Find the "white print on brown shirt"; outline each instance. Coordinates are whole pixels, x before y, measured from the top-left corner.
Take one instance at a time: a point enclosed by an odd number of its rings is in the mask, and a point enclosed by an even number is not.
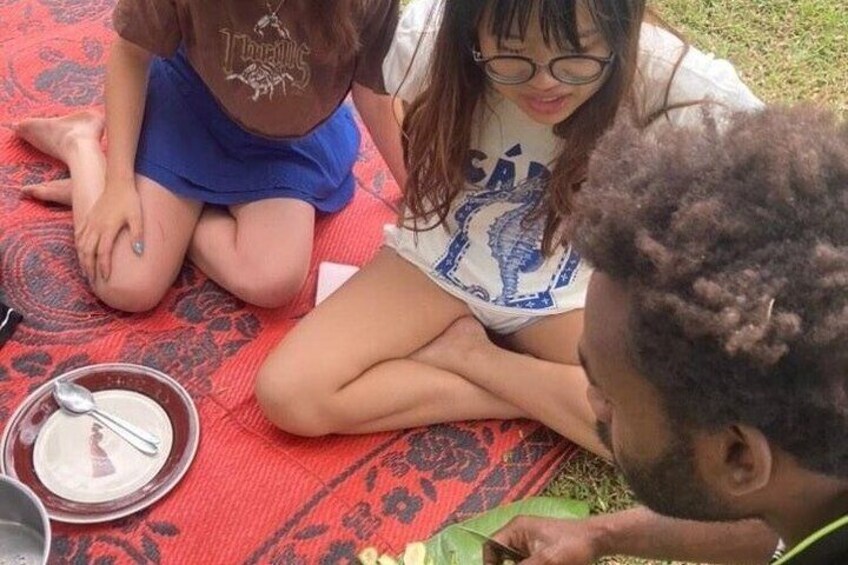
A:
[[[306,43],[299,43],[293,39],[289,31],[277,14],[286,0],[282,0],[274,11],[266,1],[267,13],[261,17],[251,31],[259,38],[255,39],[244,33],[238,33],[226,28],[219,29],[225,42],[223,69],[226,80],[238,80],[253,89],[252,101],[256,101],[267,95],[270,101],[278,90],[287,97],[289,84],[301,92],[310,84],[311,69],[306,57],[312,52]]]

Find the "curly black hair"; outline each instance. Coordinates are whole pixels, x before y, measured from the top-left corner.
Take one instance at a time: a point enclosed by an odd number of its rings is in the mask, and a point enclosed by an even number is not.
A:
[[[571,242],[595,267],[628,287],[632,291],[627,345],[635,367],[656,386],[674,423],[696,429],[714,429],[734,422],[754,426],[806,468],[833,476],[848,477],[848,178],[848,126],[826,110],[806,106],[790,108],[771,107],[754,113],[727,113],[723,118],[705,114],[702,128],[682,128],[661,124],[646,132],[625,121],[615,125],[597,147],[590,162],[589,175],[568,228]]]

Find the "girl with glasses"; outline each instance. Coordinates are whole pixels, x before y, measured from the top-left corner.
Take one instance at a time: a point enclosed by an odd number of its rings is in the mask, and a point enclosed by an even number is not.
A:
[[[538,420],[594,452],[607,454],[595,435],[593,414],[586,399],[587,384],[576,353],[590,268],[561,236],[561,225],[582,182],[592,148],[619,112],[634,112],[646,122],[659,115],[681,124],[700,114],[697,102],[707,99],[735,108],[754,108],[761,105],[728,64],[686,46],[673,34],[647,22],[645,0],[418,0],[406,8],[383,68],[388,88],[397,92],[407,109],[403,125],[407,171],[403,212],[397,226],[387,230],[386,247],[341,289],[307,316],[269,356],[258,376],[257,396],[267,416],[282,429],[301,435],[372,432],[467,419],[527,417]]]

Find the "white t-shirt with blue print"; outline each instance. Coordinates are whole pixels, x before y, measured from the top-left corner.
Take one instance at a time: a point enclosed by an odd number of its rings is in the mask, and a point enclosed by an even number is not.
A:
[[[523,316],[533,312],[546,313],[581,307],[588,280],[588,270],[577,253],[569,249],[546,258],[541,251],[544,220],[528,221],[543,195],[551,164],[557,156],[560,143],[550,127],[528,120],[517,106],[491,91],[486,104],[479,104],[465,168],[467,184],[454,202],[444,225],[416,233],[410,229],[398,228],[389,243],[403,256],[417,265],[450,292],[479,306],[522,310]],[[433,226],[435,219],[419,222],[419,229]]]
[[[528,221],[543,195],[545,181],[558,154],[565,149],[549,125],[537,124],[512,103],[490,89],[485,103],[476,108],[466,164],[466,186],[453,202],[445,224],[422,232],[402,227],[388,229],[387,244],[430,276],[443,289],[477,307],[520,316],[548,315],[583,308],[591,269],[571,247],[560,248],[549,258],[540,253],[545,218]],[[434,0],[419,0],[407,6],[383,67],[387,90],[410,102],[422,88],[431,46],[438,24],[438,13],[430,19],[431,9],[440,9]],[[691,47],[677,70],[667,103],[688,102],[709,98],[732,108],[758,108],[762,104],[739,79],[733,66]],[[678,38],[667,31],[645,24],[642,30],[638,76],[636,80],[637,100],[646,114],[663,107],[668,81],[684,47]],[[693,107],[672,112],[671,119],[684,125],[701,119],[701,108]],[[435,219],[418,221],[419,229],[433,226]]]

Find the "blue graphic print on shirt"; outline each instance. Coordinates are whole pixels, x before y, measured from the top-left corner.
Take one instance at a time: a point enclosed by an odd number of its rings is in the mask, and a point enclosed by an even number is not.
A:
[[[550,172],[545,165],[534,161],[528,163],[526,177],[516,184],[517,166],[514,160],[522,154],[521,144],[516,144],[504,153],[488,174],[483,166],[488,159],[486,154],[478,150],[470,150],[465,175],[469,183],[481,188],[469,193],[453,214],[457,227],[444,255],[437,261],[434,270],[443,278],[472,295],[495,305],[526,309],[543,309],[555,306],[553,292],[571,283],[580,263],[580,256],[570,248],[561,258],[545,288],[522,293],[520,286],[522,275],[537,272],[545,261],[541,248],[543,221],[529,221],[528,217],[541,201]],[[488,251],[497,264],[501,283],[500,289],[485,288],[478,284],[465,284],[459,270],[472,244],[469,234],[472,221],[484,211],[494,211],[497,215],[486,230]]]

